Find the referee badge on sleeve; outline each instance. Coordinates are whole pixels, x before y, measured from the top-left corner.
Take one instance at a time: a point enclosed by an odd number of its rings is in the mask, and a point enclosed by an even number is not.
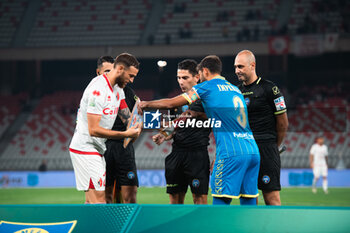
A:
[[[285,100],[284,102],[284,98],[282,95],[281,97],[274,99],[274,103],[277,111],[283,110],[286,109]]]

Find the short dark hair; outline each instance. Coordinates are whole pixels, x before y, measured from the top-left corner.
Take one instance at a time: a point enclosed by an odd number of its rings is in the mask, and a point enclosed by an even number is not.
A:
[[[184,70],[188,70],[190,74],[194,76],[198,74],[197,67],[197,62],[194,60],[190,59],[186,59],[184,60],[179,63],[178,64],[178,69]]]
[[[113,57],[109,56],[102,56],[98,58],[97,63],[97,68],[101,68],[103,63],[106,62],[113,64],[114,62],[114,61]]]
[[[197,65],[197,70],[203,70],[203,68],[207,68],[212,74],[216,73],[220,74],[222,70],[222,63],[219,57],[215,55],[209,55],[202,59],[202,60],[198,66]]]
[[[128,53],[123,53],[119,55],[115,58],[114,65],[115,68],[117,64],[121,63],[127,67],[128,69],[131,66],[133,66],[138,69],[140,64],[136,58],[136,57]]]

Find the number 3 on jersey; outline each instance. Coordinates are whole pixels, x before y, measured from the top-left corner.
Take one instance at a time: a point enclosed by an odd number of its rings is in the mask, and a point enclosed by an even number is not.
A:
[[[247,118],[243,102],[242,101],[238,96],[234,96],[233,101],[233,103],[236,111],[239,107],[239,112],[240,112],[236,118],[239,124],[244,128],[246,127],[247,123]]]

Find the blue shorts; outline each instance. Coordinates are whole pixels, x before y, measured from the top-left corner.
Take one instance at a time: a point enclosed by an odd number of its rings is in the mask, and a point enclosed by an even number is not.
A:
[[[257,185],[260,163],[260,154],[254,154],[252,155],[248,155],[232,156],[228,158],[222,159],[216,159],[211,177],[212,197],[219,197],[232,198],[237,199],[241,197],[254,198],[258,196],[258,189]]]

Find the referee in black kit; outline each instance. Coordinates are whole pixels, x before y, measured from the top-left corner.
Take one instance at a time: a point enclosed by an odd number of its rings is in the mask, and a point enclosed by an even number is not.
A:
[[[278,148],[282,143],[288,127],[288,120],[284,98],[277,86],[272,82],[261,78],[256,75],[256,63],[254,54],[248,50],[243,50],[237,54],[234,65],[236,74],[239,80],[244,82],[238,86],[244,97],[248,110],[248,120],[254,136],[259,148],[261,158],[259,175],[258,180],[258,187],[262,192],[266,205],[281,205],[280,194],[281,187],[280,182],[280,176],[281,162]]]
[[[125,149],[123,146],[124,139],[116,140],[108,139],[106,142],[106,151],[104,155],[106,163],[106,186],[105,193],[106,203],[136,203],[136,197],[138,184],[138,180],[135,159],[135,154],[133,144],[131,141]],[[115,60],[109,56],[103,56],[98,59],[96,72],[99,75],[109,71],[113,66]],[[133,90],[128,86],[123,88],[125,95],[125,100],[131,112],[138,98]],[[111,130],[121,131],[125,131],[126,127],[118,115]],[[135,78],[130,78],[131,82],[133,82]]]
[[[210,128],[184,127],[178,127],[172,134],[165,138],[162,134],[153,135],[153,141],[159,145],[166,140],[173,139],[172,150],[165,160],[165,172],[167,187],[167,193],[169,194],[170,204],[183,204],[188,187],[190,185],[194,204],[207,204],[207,193],[208,195],[210,161],[207,148],[209,141]],[[188,91],[198,83],[199,77],[197,70],[197,62],[190,59],[182,60],[178,65],[177,76],[177,80],[181,88],[184,93]],[[197,101],[189,105],[182,106],[181,110],[177,111],[177,114],[191,115],[192,117],[204,120],[206,117],[201,101]]]

